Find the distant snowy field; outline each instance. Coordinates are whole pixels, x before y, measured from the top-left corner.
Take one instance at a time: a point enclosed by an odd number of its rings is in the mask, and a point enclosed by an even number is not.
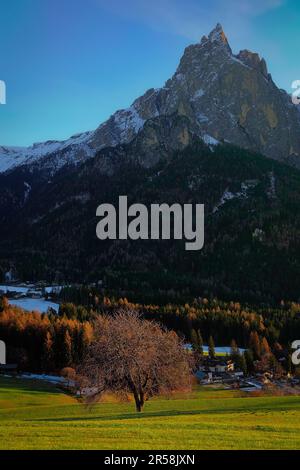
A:
[[[2,291],[6,293],[13,292],[28,294],[28,291],[39,293],[39,289],[35,289],[33,285],[24,286],[8,285],[0,285],[0,291]],[[55,293],[59,293],[63,287],[64,286],[49,286],[51,287],[46,287],[45,290],[48,294]]]
[[[49,301],[44,298],[34,298],[26,297],[28,298],[14,299],[9,299],[10,304],[20,307],[27,311],[38,311],[42,313],[47,313],[48,308],[52,308],[58,313],[59,308],[59,304]],[[7,294],[11,292],[16,292],[20,294],[40,294],[42,290],[35,289],[33,285],[24,286],[6,285],[0,285],[0,291],[1,291]],[[51,286],[44,289],[48,294],[55,293],[59,293],[63,286]]]
[[[215,347],[215,352],[221,354],[226,354],[230,355],[231,353],[231,348],[229,347]],[[208,346],[203,346],[203,352],[208,354],[209,350]],[[239,349],[242,354],[245,350],[246,349],[240,348]]]
[[[46,313],[49,307],[53,309],[58,313],[59,308],[59,304],[43,299],[37,299],[25,298],[23,299],[11,299],[9,304],[14,305],[20,307],[27,311],[38,311],[41,313]]]
[[[227,346],[221,347],[216,346],[214,349],[215,349],[215,353],[218,354],[230,355],[231,353],[231,347],[225,347]],[[209,350],[209,349],[207,345],[203,345],[203,352],[208,354]],[[192,345],[191,344],[187,344],[186,347],[190,350],[192,349]],[[239,348],[239,351],[242,353],[246,350],[242,348]]]

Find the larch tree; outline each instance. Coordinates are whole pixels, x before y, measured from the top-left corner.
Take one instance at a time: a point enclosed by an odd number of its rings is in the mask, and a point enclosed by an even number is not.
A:
[[[266,338],[264,336],[261,341],[261,353],[262,355],[266,354],[270,354],[271,350],[268,342]]]
[[[237,344],[235,340],[236,339],[232,339],[230,346],[230,354],[232,358],[233,358],[238,355],[240,354],[240,352]]]
[[[250,348],[253,352],[255,356],[255,359],[260,359],[261,355],[261,349],[260,340],[257,332],[256,331],[252,331],[250,335],[249,344]]]
[[[62,347],[62,362],[64,365],[64,367],[70,366],[70,365],[72,362],[72,339],[70,334],[68,330],[67,329],[64,335]]]
[[[47,370],[51,370],[53,366],[54,361],[53,350],[53,340],[50,332],[49,330],[46,334],[43,345],[43,352],[42,361],[44,366]]]

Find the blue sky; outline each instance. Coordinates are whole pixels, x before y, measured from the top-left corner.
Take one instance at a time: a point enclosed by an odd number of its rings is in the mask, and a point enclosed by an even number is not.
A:
[[[109,0],[5,0],[1,0],[0,11],[0,80],[5,80],[7,87],[7,105],[0,105],[0,145],[29,145],[35,142],[53,139],[64,139],[77,132],[94,129],[117,109],[129,106],[133,100],[149,88],[161,86],[174,72],[185,47],[189,44],[196,42],[213,28],[217,22],[221,22],[235,53],[244,48],[259,52],[265,59],[276,83],[289,91],[292,81],[300,78],[299,52],[300,48],[300,0]]]

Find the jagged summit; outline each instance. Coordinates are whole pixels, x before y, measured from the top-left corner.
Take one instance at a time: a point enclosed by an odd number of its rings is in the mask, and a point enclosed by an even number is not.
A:
[[[203,36],[199,44],[203,47],[207,46],[220,48],[231,54],[232,52],[226,35],[224,32],[222,25],[219,22],[215,27],[209,34],[208,36]]]
[[[222,42],[220,43],[228,44],[228,41],[223,29],[222,25],[219,23],[217,23],[216,27],[211,31],[208,37],[208,39],[212,42]]]
[[[291,102],[287,93],[283,93],[277,88],[268,72],[265,60],[260,58],[259,54],[244,49],[237,55],[233,54],[222,26],[219,22],[214,29],[198,43],[191,45],[186,48],[175,73],[163,88],[149,91],[142,97],[135,101],[131,108],[125,111],[120,111],[110,118],[109,125],[101,125],[95,134],[93,144],[97,146],[114,136],[114,142],[122,141],[129,142],[138,134],[147,144],[143,151],[146,155],[147,165],[159,158],[160,149],[170,139],[169,144],[171,149],[188,145],[192,136],[198,135],[206,142],[228,142],[263,153],[268,157],[289,162],[300,166],[300,123],[298,110]],[[149,121],[164,116],[168,117],[176,115],[185,118],[189,123],[188,129],[180,128],[175,136],[161,129],[164,141],[147,128]]]

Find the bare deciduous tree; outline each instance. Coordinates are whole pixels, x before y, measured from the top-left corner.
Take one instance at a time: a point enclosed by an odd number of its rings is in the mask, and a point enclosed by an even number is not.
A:
[[[133,394],[137,411],[141,412],[146,400],[155,395],[162,393],[190,388],[191,384],[191,370],[190,355],[186,350],[176,334],[163,329],[156,323],[142,319],[135,311],[121,310],[113,317],[100,317],[97,321],[95,327],[95,337],[79,369],[79,375],[92,392],[93,400],[97,401],[103,392],[110,391]]]

